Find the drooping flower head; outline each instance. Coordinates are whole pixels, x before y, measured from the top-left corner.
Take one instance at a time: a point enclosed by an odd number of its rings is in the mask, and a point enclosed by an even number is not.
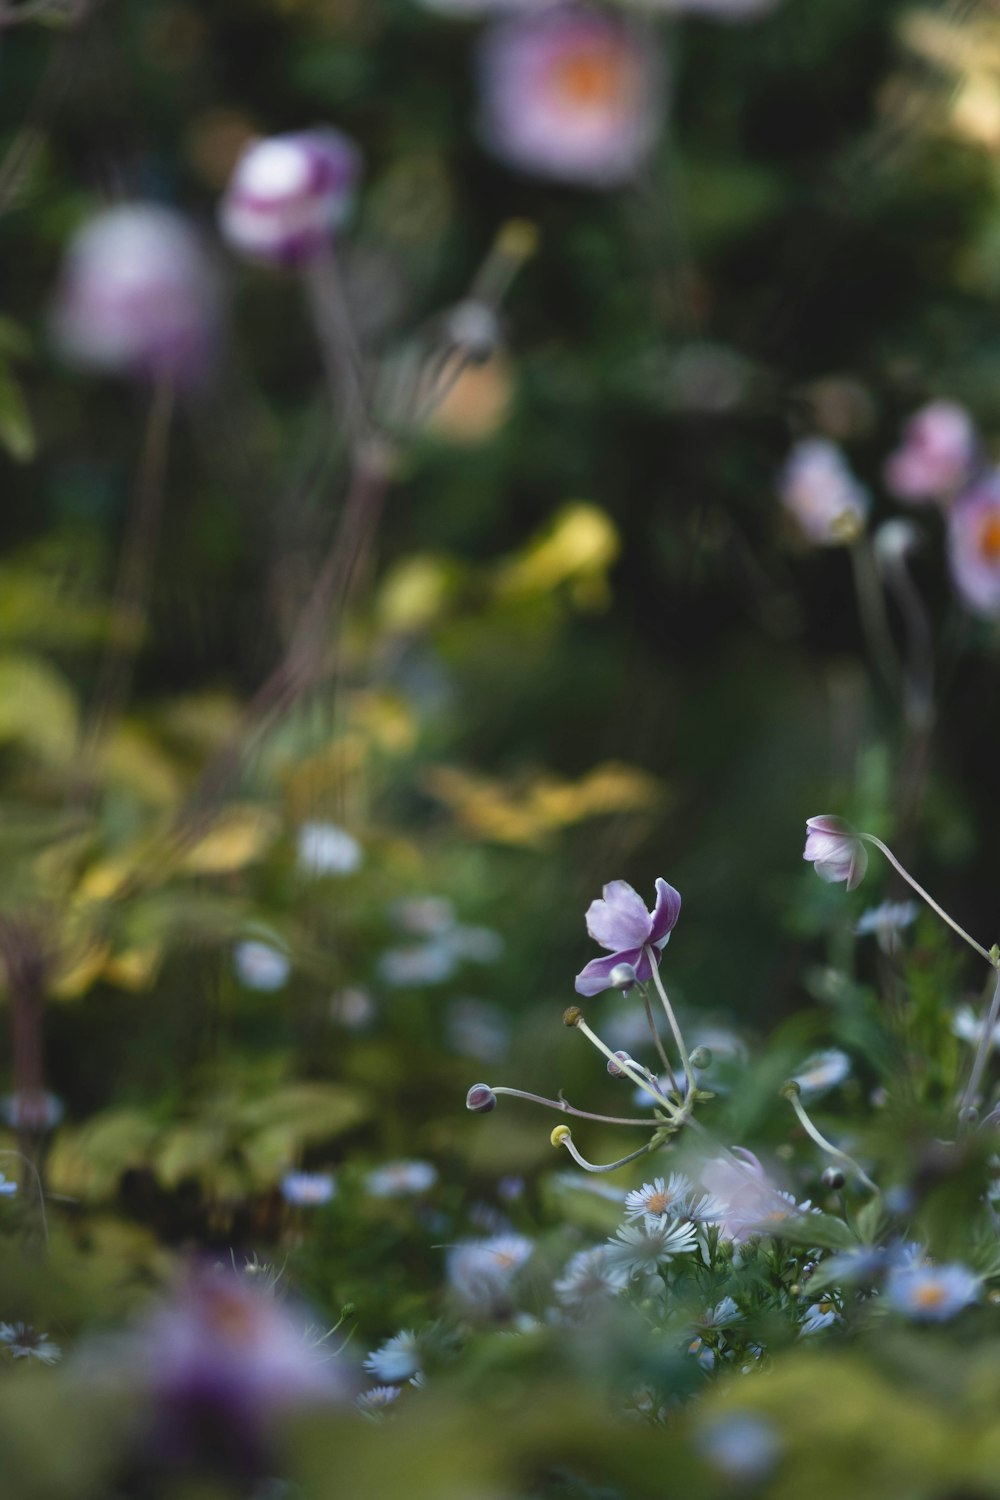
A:
[[[537,13],[509,17],[495,23],[485,32],[480,49],[481,132],[492,152],[514,167],[542,177],[599,188],[615,187],[632,179],[649,156],[658,135],[661,112],[661,72],[646,36],[621,18],[577,4],[542,7]]]
[[[809,438],[796,443],[792,449],[779,478],[778,491],[782,503],[792,516],[806,540],[818,545],[833,546],[851,543],[862,531],[869,506],[869,495],[853,474],[842,451],[837,444],[823,438]]]
[[[938,399],[921,408],[906,424],[901,445],[888,459],[884,474],[887,489],[899,499],[917,503],[946,500],[966,485],[972,477],[977,457],[978,445],[975,427],[967,410],[956,402]]]
[[[83,367],[119,373],[141,380],[171,379],[178,385],[196,385],[211,367],[219,330],[219,296],[217,279],[194,229],[177,213],[160,206],[138,202],[106,210],[87,221],[72,240],[65,260],[53,312],[53,342],[68,361]]]
[[[868,857],[866,849],[852,826],[844,820],[831,815],[821,815],[806,820],[807,834],[803,858],[812,863],[819,877],[830,884],[845,881],[848,890],[854,890],[861,882],[867,869]]]
[[[252,142],[238,159],[218,213],[223,236],[236,252],[257,263],[287,268],[305,265],[326,250],[350,211],[360,168],[360,156],[354,144],[338,132],[328,128],[275,136]]]
[[[678,919],[681,905],[681,895],[661,877],[655,883],[657,895],[653,911],[648,910],[637,892],[625,881],[617,880],[604,885],[602,898],[592,902],[586,914],[587,930],[590,936],[609,952],[609,957],[592,960],[575,979],[575,990],[581,995],[594,996],[611,987],[611,975],[616,966],[628,964],[635,970],[637,983],[648,981],[652,975],[651,953],[656,959],[665,946]]]
[[[1000,470],[993,470],[986,478],[963,495],[952,508],[949,517],[949,546],[951,570],[954,583],[963,601],[973,612],[989,618],[1000,618]]]

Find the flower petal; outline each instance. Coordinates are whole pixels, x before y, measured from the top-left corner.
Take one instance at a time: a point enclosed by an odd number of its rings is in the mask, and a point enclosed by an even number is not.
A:
[[[652,915],[652,924],[648,941],[659,947],[663,947],[678,919],[681,907],[681,897],[678,891],[661,878],[655,881],[657,896]]]
[[[626,881],[616,880],[603,886],[603,898],[592,902],[586,914],[587,931],[591,937],[603,947],[612,951],[620,951],[627,948],[639,947],[649,939],[652,922],[652,918],[637,892]]]
[[[636,970],[637,978],[641,981],[649,978],[651,974],[650,963],[640,947],[624,950],[591,961],[575,978],[575,991],[590,998],[612,988],[609,975],[618,964],[631,964]]]

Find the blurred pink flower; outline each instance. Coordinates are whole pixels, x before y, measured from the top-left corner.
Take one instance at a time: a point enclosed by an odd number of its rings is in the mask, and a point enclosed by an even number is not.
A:
[[[984,480],[965,493],[955,504],[949,515],[949,546],[952,577],[963,602],[975,613],[991,618],[1000,618],[1000,471],[994,469]]]
[[[869,496],[854,476],[839,446],[826,439],[808,438],[794,445],[779,478],[779,495],[783,505],[792,515],[806,539],[820,545],[838,545],[851,542],[862,530],[869,506]]]
[[[219,218],[223,236],[234,250],[252,261],[289,268],[306,264],[325,251],[350,211],[360,168],[360,155],[351,141],[335,130],[326,128],[259,139],[246,147],[235,166],[220,207]]]
[[[888,459],[884,473],[886,486],[897,498],[912,502],[923,502],[948,499],[969,481],[976,461],[978,444],[974,424],[968,412],[956,402],[939,400],[930,403],[914,414],[906,424],[901,445]]]
[[[53,312],[53,338],[59,350],[71,363],[145,379],[170,378],[182,385],[195,383],[206,374],[214,355],[219,325],[218,281],[195,232],[179,214],[160,206],[135,202],[105,211],[89,219],[72,240],[65,261]]]
[[[807,820],[807,835],[803,858],[811,862],[820,878],[829,883],[846,881],[847,890],[853,890],[860,884],[867,869],[868,859],[867,851],[852,826],[844,820],[831,815],[820,815]]]
[[[592,902],[586,914],[588,934],[609,952],[609,956],[591,961],[575,979],[575,990],[582,995],[594,996],[612,987],[611,975],[616,966],[623,964],[631,965],[640,984],[652,977],[652,965],[647,948],[658,958],[678,920],[681,906],[681,895],[661,877],[655,881],[657,896],[654,909],[650,912],[636,891],[626,882],[619,880],[605,884],[602,898]]]
[[[485,140],[496,155],[523,172],[599,188],[617,186],[633,178],[650,154],[658,135],[662,108],[662,75],[650,36],[620,18],[576,4],[560,4],[532,14],[507,18],[492,25],[483,36],[480,53],[481,129]]]
[[[756,1156],[746,1148],[733,1147],[728,1155],[711,1158],[703,1164],[699,1173],[700,1185],[714,1200],[711,1222],[716,1224],[723,1239],[740,1242],[757,1233],[765,1232],[769,1223],[787,1218],[798,1210],[795,1200],[777,1188]]]

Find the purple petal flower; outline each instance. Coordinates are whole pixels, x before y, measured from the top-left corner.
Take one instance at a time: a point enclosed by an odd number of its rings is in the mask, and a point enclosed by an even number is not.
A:
[[[887,487],[898,499],[918,503],[947,499],[968,483],[975,467],[978,447],[975,428],[969,413],[958,403],[938,399],[922,408],[910,418],[904,430],[902,445],[889,457],[884,474]]]
[[[241,255],[268,266],[297,267],[314,260],[325,251],[349,213],[360,168],[359,152],[347,138],[330,128],[271,137],[251,143],[239,158],[220,207],[220,226],[226,241]]]
[[[778,489],[781,502],[792,515],[805,539],[817,545],[845,545],[854,540],[863,529],[870,502],[868,494],[854,476],[841,449],[833,442],[820,438],[807,438],[795,444],[779,477]]]
[[[652,978],[652,964],[648,950],[663,950],[680,914],[681,900],[679,893],[662,878],[656,880],[657,900],[652,912],[647,909],[638,893],[625,881],[612,881],[603,887],[603,898],[591,903],[586,916],[588,934],[604,948],[611,950],[609,956],[592,960],[575,979],[576,992],[589,997],[613,987],[610,976],[618,964],[629,964],[635,969],[637,982],[642,983]]]
[[[556,5],[496,22],[485,32],[480,50],[481,133],[493,152],[516,168],[545,177],[599,188],[617,186],[632,179],[651,153],[658,134],[661,114],[661,78],[655,51],[645,34],[612,14],[576,4]]]
[[[989,618],[1000,618],[1000,470],[993,470],[983,481],[972,488],[956,502],[949,515],[949,546],[952,577],[963,602],[976,613]]]
[[[180,385],[194,385],[204,378],[214,359],[220,321],[218,280],[195,232],[177,212],[156,205],[133,202],[94,215],[74,237],[67,254],[53,312],[53,338],[61,354],[70,362],[86,368],[116,372],[142,380],[172,379]]]
[[[852,891],[859,885],[867,869],[868,858],[867,853],[856,832],[849,823],[835,816],[821,815],[807,820],[807,835],[803,858],[813,863],[817,874],[828,883],[846,881],[847,889]]]

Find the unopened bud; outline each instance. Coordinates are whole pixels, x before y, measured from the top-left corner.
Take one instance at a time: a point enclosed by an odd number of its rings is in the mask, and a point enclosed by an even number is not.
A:
[[[965,1106],[960,1110],[959,1117],[960,1122],[965,1125],[973,1125],[979,1120],[979,1110],[975,1105],[970,1104]]]
[[[463,350],[469,359],[476,363],[484,363],[494,354],[500,342],[500,327],[495,311],[485,302],[469,298],[453,307],[446,319],[446,331],[452,342]]]
[[[632,988],[637,981],[637,975],[634,966],[628,963],[618,963],[611,969],[609,976],[609,983],[611,987],[626,991]]]
[[[489,1112],[496,1108],[497,1098],[492,1089],[484,1083],[478,1083],[470,1088],[467,1094],[466,1103],[467,1107],[470,1111],[482,1113]]]
[[[838,1191],[844,1187],[846,1179],[844,1171],[837,1167],[831,1166],[824,1170],[821,1176],[821,1182],[826,1189]]]
[[[583,1018],[582,1010],[577,1006],[570,1006],[564,1011],[562,1019],[564,1025],[570,1028],[574,1028],[578,1026]]]
[[[614,1057],[608,1060],[607,1067],[607,1071],[610,1076],[614,1078],[619,1078],[627,1076],[626,1072],[618,1063],[615,1059],[619,1059],[630,1067],[634,1069],[635,1065],[627,1052],[623,1050],[619,1050],[614,1053]]]
[[[558,1125],[552,1131],[550,1137],[550,1141],[553,1147],[558,1148],[571,1138],[571,1131],[569,1127],[565,1125]]]
[[[710,1049],[704,1046],[697,1046],[690,1054],[690,1062],[693,1067],[701,1071],[705,1071],[711,1067],[713,1060],[713,1055]]]

